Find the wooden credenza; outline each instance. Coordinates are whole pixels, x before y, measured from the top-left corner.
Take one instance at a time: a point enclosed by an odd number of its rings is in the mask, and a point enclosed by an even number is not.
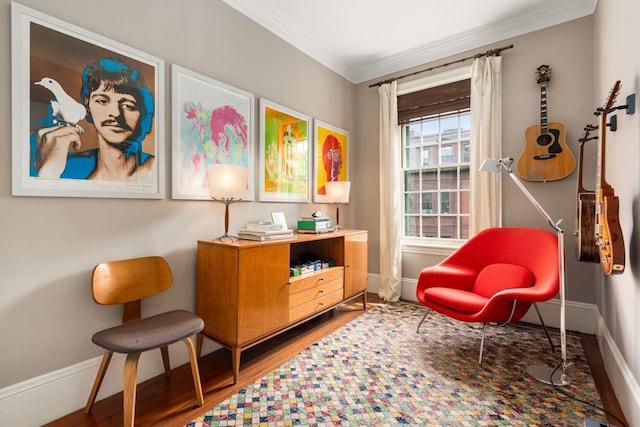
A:
[[[205,325],[197,340],[198,355],[201,351],[204,337],[210,338],[231,350],[234,383],[238,379],[241,352],[311,318],[330,310],[339,304],[355,297],[362,296],[363,309],[366,309],[367,265],[367,231],[341,229],[333,232],[320,234],[294,234],[293,239],[259,242],[246,240],[228,241],[198,241],[197,256],[197,293],[196,312],[203,319]],[[333,259],[333,266],[300,276],[290,277],[289,270],[293,261],[299,258],[311,257],[320,260]]]

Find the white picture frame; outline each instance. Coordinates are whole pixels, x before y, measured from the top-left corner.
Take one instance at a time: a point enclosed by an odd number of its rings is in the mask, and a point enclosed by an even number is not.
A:
[[[273,224],[281,224],[283,229],[288,230],[286,219],[286,218],[283,212],[272,212],[271,215]]]
[[[208,188],[207,168],[209,164],[233,164],[249,167],[249,185],[243,200],[253,201],[255,197],[254,172],[255,167],[254,146],[254,130],[255,98],[253,94],[226,84],[194,71],[172,64],[172,98],[171,102],[172,116],[172,199],[210,200]]]
[[[160,199],[164,197],[164,60],[13,2],[11,6],[12,50],[12,194],[18,196],[134,198]],[[112,72],[117,64],[122,75],[127,75],[129,82],[122,85],[135,92],[137,110],[140,114],[126,141],[129,151],[126,155],[135,162],[128,177],[99,176],[98,126],[93,123],[91,112],[75,123],[63,122],[53,106],[58,97],[50,88],[55,88],[54,79],[72,99],[78,103],[91,97],[80,94],[84,87],[87,93],[92,94],[83,83],[83,76],[90,64],[109,64]],[[55,167],[43,174],[43,164],[51,167],[51,157],[44,161],[38,131],[42,134],[56,127],[63,129],[77,129],[76,124],[85,132],[69,136],[74,139],[64,157],[55,162]]]

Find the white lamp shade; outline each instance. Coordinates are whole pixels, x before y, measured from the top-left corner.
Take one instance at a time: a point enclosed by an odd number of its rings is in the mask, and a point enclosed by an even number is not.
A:
[[[350,187],[351,183],[348,181],[329,181],[325,183],[325,186],[327,201],[331,203],[338,203],[343,204],[348,203],[350,194]]]
[[[209,192],[211,197],[215,199],[240,199],[246,195],[248,185],[249,169],[243,166],[224,164],[213,164],[208,166]]]

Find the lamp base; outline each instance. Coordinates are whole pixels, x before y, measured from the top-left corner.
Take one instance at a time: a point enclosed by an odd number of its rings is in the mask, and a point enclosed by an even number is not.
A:
[[[556,368],[540,365],[533,365],[526,368],[527,373],[534,378],[542,382],[559,386],[562,386],[570,384],[570,380],[562,368]]]
[[[228,239],[229,241],[233,242],[238,240],[238,237],[230,235],[225,233],[224,235],[220,236],[214,240],[221,241],[221,243],[224,239]]]

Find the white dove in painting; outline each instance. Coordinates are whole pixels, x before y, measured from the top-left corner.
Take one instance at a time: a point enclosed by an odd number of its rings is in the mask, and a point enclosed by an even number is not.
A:
[[[66,93],[62,86],[55,80],[48,77],[44,77],[38,82],[33,83],[42,86],[50,91],[54,96],[50,102],[54,122],[63,125],[67,125],[74,126],[79,133],[83,133],[84,129],[77,123],[86,116],[86,108]]]

